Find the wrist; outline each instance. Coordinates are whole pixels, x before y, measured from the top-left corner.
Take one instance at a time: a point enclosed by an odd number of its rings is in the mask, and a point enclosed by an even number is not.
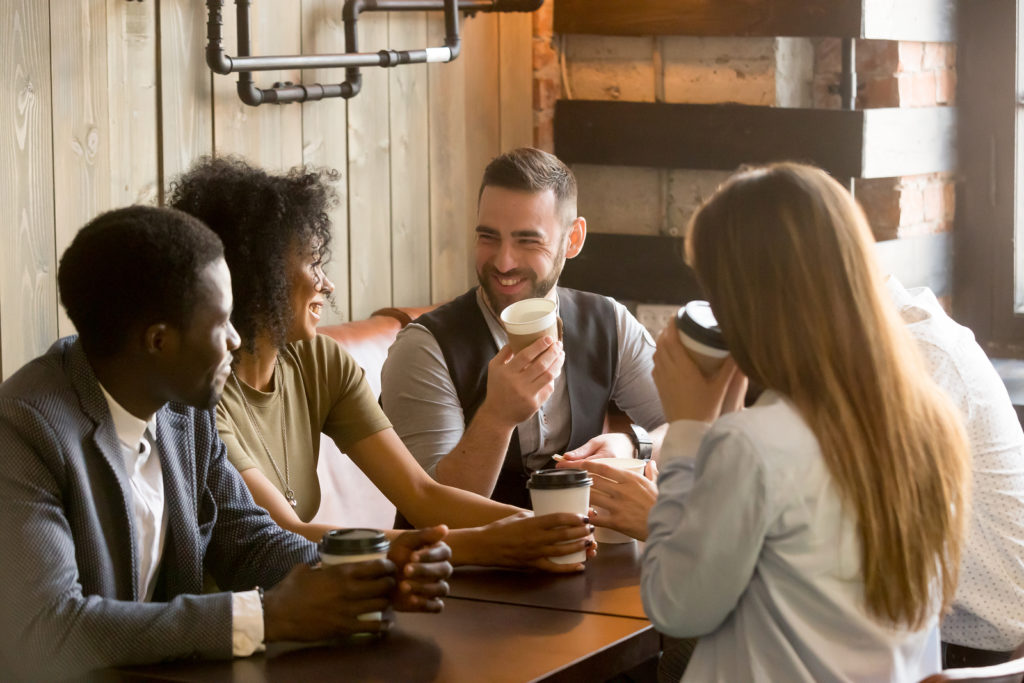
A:
[[[503,435],[507,432],[509,436],[518,423],[505,415],[503,411],[485,398],[477,410],[471,422],[471,424],[490,433],[497,435]]]
[[[473,565],[486,564],[486,552],[482,547],[485,535],[482,528],[472,529],[451,529],[445,539],[451,550],[451,562],[453,566],[464,565]]]
[[[632,423],[627,434],[634,446],[634,458],[642,460],[650,460],[653,450],[653,442],[649,433],[642,427],[634,423]]]

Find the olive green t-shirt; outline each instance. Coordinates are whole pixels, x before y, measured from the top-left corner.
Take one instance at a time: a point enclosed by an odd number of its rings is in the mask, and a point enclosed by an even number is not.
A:
[[[344,453],[354,443],[391,426],[365,380],[363,369],[330,337],[318,335],[314,340],[290,343],[281,351],[269,392],[259,391],[232,376],[228,378],[223,396],[216,409],[218,430],[226,446],[228,459],[240,472],[255,466],[284,494],[286,477],[297,501],[296,512],[301,519],[308,522],[320,508],[320,488],[316,470],[321,432],[330,436]],[[244,400],[248,402],[252,418],[247,413]]]

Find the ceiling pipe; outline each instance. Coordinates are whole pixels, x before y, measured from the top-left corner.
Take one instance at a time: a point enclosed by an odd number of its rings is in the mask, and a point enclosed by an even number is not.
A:
[[[250,56],[249,15],[250,0],[236,0],[236,11],[238,42],[237,56],[231,57],[223,51],[221,31],[223,0],[207,0],[208,14],[206,60],[212,71],[223,75],[238,72],[238,95],[243,102],[252,106],[268,103],[284,104],[290,102],[314,101],[329,97],[352,98],[361,90],[361,67],[370,66],[392,67],[400,64],[450,62],[460,54],[459,12],[531,12],[542,6],[544,0],[346,0],[343,10],[345,29],[345,54],[266,56]],[[381,50],[375,53],[359,53],[356,28],[359,14],[370,11],[433,11],[444,10],[446,32],[444,46],[413,50]],[[318,84],[302,85],[276,83],[273,88],[263,89],[256,87],[252,77],[252,71],[288,69],[333,68],[346,67],[346,80],[338,84]]]

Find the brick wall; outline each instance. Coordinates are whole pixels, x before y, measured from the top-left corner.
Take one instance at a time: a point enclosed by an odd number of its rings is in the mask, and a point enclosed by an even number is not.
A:
[[[839,107],[840,39],[815,39],[557,36],[552,29],[553,3],[548,3],[534,15],[535,139],[538,146],[553,151],[553,110],[557,98],[704,103],[731,102],[757,105]],[[580,182],[580,209],[594,232],[681,235],[694,208],[728,173],[575,165]],[[955,103],[956,51],[952,44],[861,40],[857,42],[858,104],[860,108],[935,106]],[[857,181],[854,188],[880,241],[950,231],[955,209],[952,174],[929,174]]]

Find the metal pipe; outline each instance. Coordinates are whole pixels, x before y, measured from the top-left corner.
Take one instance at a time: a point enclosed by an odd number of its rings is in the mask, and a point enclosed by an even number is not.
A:
[[[402,64],[452,61],[460,55],[459,12],[531,12],[542,6],[544,0],[346,0],[343,10],[345,26],[345,54],[250,56],[249,0],[235,0],[238,38],[237,56],[231,57],[223,51],[221,29],[224,0],[206,0],[208,10],[206,60],[212,71],[223,75],[238,72],[238,95],[244,103],[254,106],[266,103],[284,103],[317,100],[327,97],[351,98],[360,92],[362,82],[360,67],[369,66],[393,67]],[[356,27],[359,14],[368,11],[438,11],[445,11],[445,46],[402,51],[382,50],[375,53],[359,53]],[[268,89],[260,89],[253,83],[252,72],[284,69],[333,68],[346,67],[346,81],[333,85],[312,84],[308,85],[278,84]]]
[[[842,38],[841,53],[842,60],[840,89],[842,108],[851,110],[856,108],[856,64],[855,57],[856,43],[853,38]]]

